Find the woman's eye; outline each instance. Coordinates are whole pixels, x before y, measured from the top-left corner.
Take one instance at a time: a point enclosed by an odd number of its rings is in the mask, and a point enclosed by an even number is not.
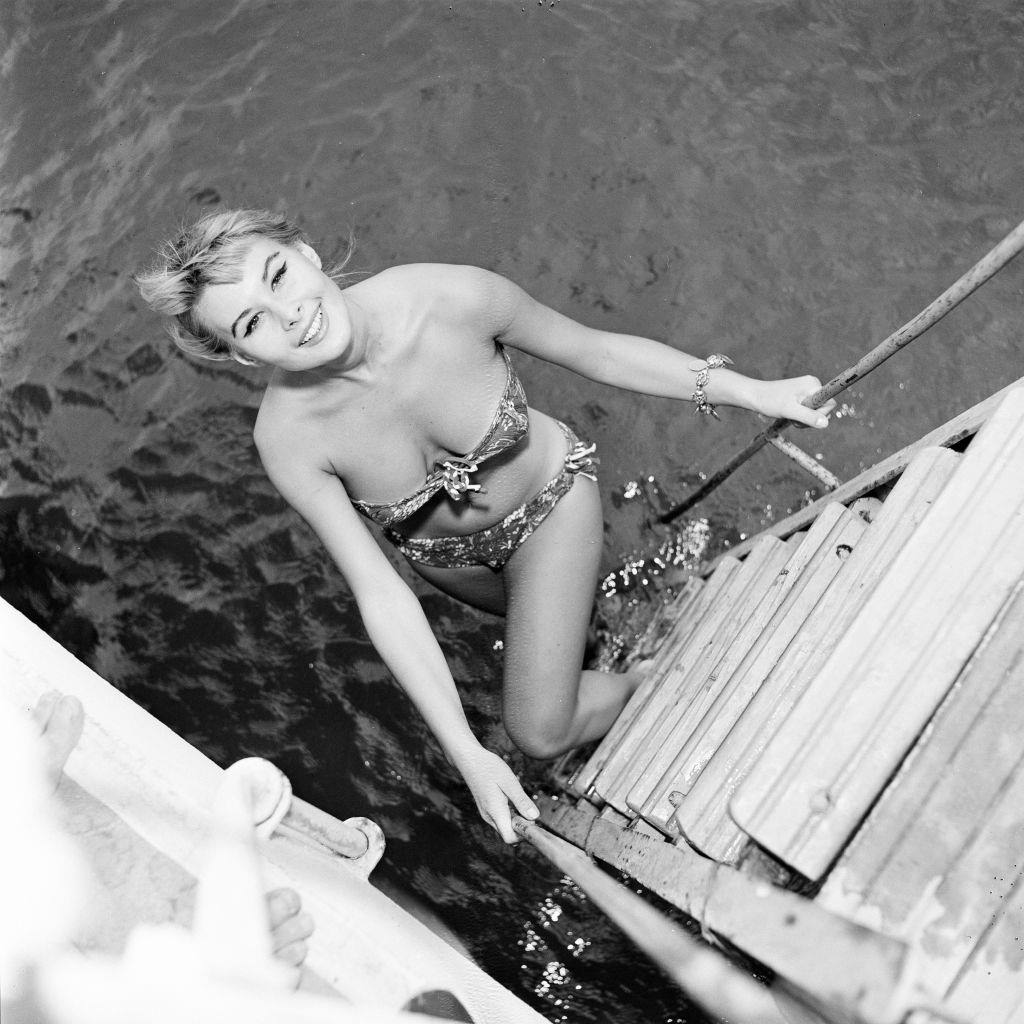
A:
[[[276,289],[276,288],[285,275],[287,268],[287,264],[283,263],[273,277],[271,283],[272,288]]]
[[[258,324],[262,314],[256,314],[247,322],[244,333],[245,338],[249,336]]]

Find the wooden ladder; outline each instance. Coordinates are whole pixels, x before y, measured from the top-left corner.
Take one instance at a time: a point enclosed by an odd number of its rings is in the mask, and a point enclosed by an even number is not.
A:
[[[768,876],[813,895],[822,915],[790,943],[792,957],[768,950],[772,965],[816,1002],[867,1021],[897,1021],[912,1009],[956,1016],[982,1024],[1006,1024],[1024,1012],[1024,908],[1018,887],[1024,868],[1024,388],[1022,380],[817,503],[727,554],[684,587],[660,619],[664,633],[649,674],[614,727],[567,783],[575,803],[550,815],[570,832],[572,814],[583,808],[587,844],[691,913],[699,907],[708,928],[707,902],[723,878]],[[860,925],[884,943],[874,994],[861,994],[814,967],[816,947],[845,934],[846,925]],[[727,938],[758,957],[743,934],[758,926],[734,905]],[[976,431],[963,454],[943,445],[962,441]],[[911,955],[895,956],[888,942],[895,941]],[[714,869],[701,882],[700,862]]]

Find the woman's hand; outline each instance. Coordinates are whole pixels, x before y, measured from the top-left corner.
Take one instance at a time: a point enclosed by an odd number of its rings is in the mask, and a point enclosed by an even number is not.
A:
[[[523,789],[514,773],[502,758],[481,746],[477,746],[473,751],[463,754],[456,760],[456,764],[474,798],[481,817],[496,830],[506,843],[516,843],[518,839],[512,828],[510,802],[518,813],[531,820],[539,817],[539,810]]]
[[[828,414],[835,408],[836,402],[832,398],[819,409],[812,409],[802,404],[803,400],[821,388],[821,381],[812,375],[772,381],[758,381],[755,388],[753,410],[773,418],[784,418],[810,427],[823,428],[828,426]]]

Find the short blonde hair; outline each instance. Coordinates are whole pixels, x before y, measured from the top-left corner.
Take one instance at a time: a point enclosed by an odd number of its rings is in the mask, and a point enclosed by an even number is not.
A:
[[[165,242],[158,251],[158,262],[150,269],[135,275],[134,280],[144,301],[156,312],[175,319],[168,329],[173,342],[188,354],[211,360],[232,359],[233,349],[200,321],[194,310],[205,288],[212,284],[236,283],[239,279],[247,241],[259,236],[290,247],[305,240],[303,234],[284,216],[263,210],[238,209],[208,214],[183,230],[176,240]]]

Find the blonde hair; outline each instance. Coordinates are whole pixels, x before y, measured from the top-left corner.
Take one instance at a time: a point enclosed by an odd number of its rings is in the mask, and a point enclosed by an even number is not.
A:
[[[174,343],[188,354],[211,360],[224,360],[234,357],[231,347],[203,324],[194,310],[207,285],[235,283],[241,278],[240,269],[245,254],[247,241],[258,236],[280,244],[292,246],[305,240],[303,233],[284,216],[263,210],[238,209],[208,214],[184,229],[176,240],[164,243],[158,251],[158,262],[150,269],[135,275],[133,279],[144,301],[157,313],[175,318],[167,329]],[[347,255],[337,272],[348,262]]]

